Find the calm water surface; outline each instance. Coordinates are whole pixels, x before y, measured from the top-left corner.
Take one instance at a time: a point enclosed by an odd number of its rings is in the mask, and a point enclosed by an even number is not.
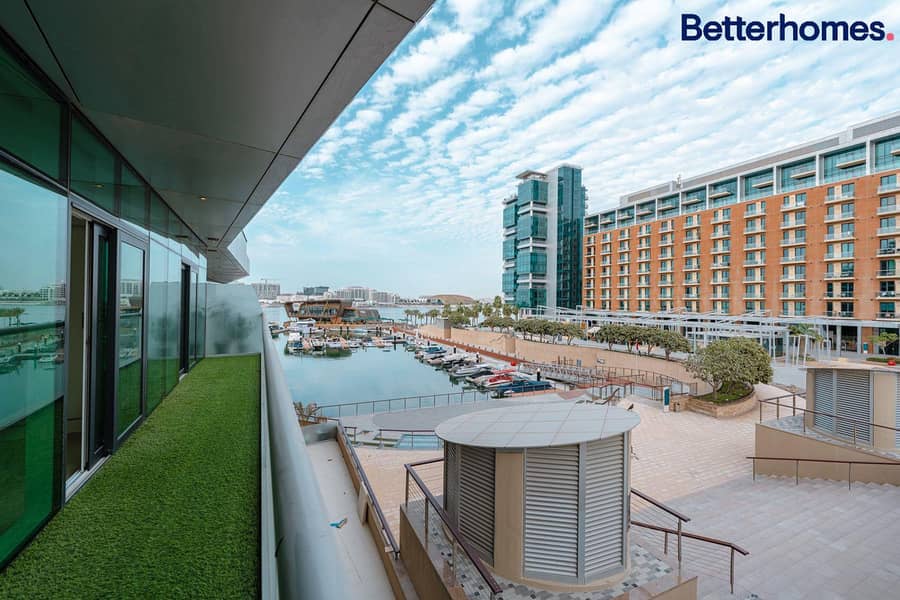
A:
[[[367,348],[341,353],[337,355],[283,354],[288,336],[282,335],[275,339],[289,388],[296,403],[328,405],[386,399],[400,397],[458,392],[464,389],[462,383],[453,383],[446,372],[421,363],[402,344],[388,349]],[[279,322],[285,319],[282,308],[266,308],[265,319]]]

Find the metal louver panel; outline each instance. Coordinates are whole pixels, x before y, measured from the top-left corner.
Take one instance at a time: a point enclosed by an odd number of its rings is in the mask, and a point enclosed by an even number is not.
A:
[[[459,445],[447,442],[445,446],[444,481],[444,508],[454,525],[458,524],[458,499]]]
[[[834,374],[832,370],[815,370],[814,389],[815,393],[814,404],[814,411],[819,412],[835,414],[834,389]],[[814,414],[814,425],[819,429],[833,433],[835,430],[834,418],[818,414]]]
[[[459,457],[458,521],[460,533],[489,564],[493,564],[495,481],[495,450],[491,448],[481,448],[463,445],[458,447]]]
[[[872,415],[870,393],[870,373],[866,371],[840,370],[836,372],[836,413],[839,418],[836,423],[837,433],[843,437],[859,441],[872,442],[871,427]]]
[[[525,464],[524,568],[526,576],[548,579],[570,579],[578,577],[578,514],[579,492],[579,447],[574,445],[548,448],[530,448],[526,450]]]
[[[900,376],[896,376],[896,393],[895,416],[895,447],[900,449]]]
[[[606,573],[619,570],[624,566],[625,550],[624,506],[625,499],[624,492],[625,469],[624,458],[624,435],[619,435],[609,439],[590,442],[586,444],[584,476],[585,483],[584,522],[584,570],[586,578],[598,577]]]

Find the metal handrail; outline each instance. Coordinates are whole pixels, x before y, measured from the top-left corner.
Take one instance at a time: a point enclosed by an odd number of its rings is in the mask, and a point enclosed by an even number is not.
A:
[[[755,481],[757,473],[757,460],[790,461],[795,461],[795,485],[799,485],[799,462],[810,462],[832,464],[847,464],[848,468],[848,489],[852,489],[852,468],[853,464],[860,465],[891,466],[900,467],[900,463],[896,462],[863,461],[849,460],[825,459],[796,458],[792,457],[774,457],[748,456],[744,458],[753,460],[753,480]]]
[[[378,438],[380,448],[384,448],[384,441],[383,432],[403,433],[404,434],[408,433],[413,435],[412,449],[415,449],[415,434],[425,435],[429,434],[433,436],[435,435],[434,429],[412,429],[380,428],[378,430]],[[438,438],[439,449],[443,442]]]
[[[828,413],[796,406],[797,394],[788,394],[772,398],[759,400],[759,423],[763,422],[762,408],[764,404],[774,405],[776,408],[776,419],[780,419],[780,408],[792,409],[792,416],[796,416],[798,410],[802,412],[826,417],[853,424],[853,445],[856,446],[857,438],[856,434],[858,425],[869,427],[876,427],[897,433],[900,429],[893,427],[837,415],[833,413]],[[792,398],[792,405],[782,404],[778,401],[788,397]],[[803,431],[806,432],[806,420],[802,418]]]
[[[673,529],[640,521],[630,520],[631,525],[662,532],[665,534],[667,541],[669,533],[700,541],[729,548],[730,552],[730,577],[729,579],[732,595],[734,592],[735,567],[734,566],[735,552],[745,556],[750,554],[748,551],[733,543],[728,541]]]
[[[433,400],[433,406],[437,406],[437,399],[446,397],[449,406],[451,398],[460,397],[459,404],[466,403],[465,397],[471,394],[473,403],[482,398],[489,401],[491,396],[479,390],[464,390],[457,392],[450,392],[441,394],[419,395],[346,403],[326,405],[317,405],[314,415],[320,415],[323,410],[330,409],[337,409],[339,416],[343,414],[343,407],[353,407],[353,416],[359,416],[359,407],[372,406],[372,414],[376,414],[375,407],[386,404],[388,410],[380,411],[382,413],[399,412],[403,410],[409,410],[410,401],[417,400],[417,408],[422,408],[423,400]],[[403,408],[392,409],[393,404],[403,401]]]
[[[348,450],[355,469],[362,484],[365,488],[376,514],[383,537],[391,548],[395,559],[399,558],[400,552],[400,548],[392,532],[387,524],[387,520],[381,508],[374,491],[365,473],[365,471],[342,425],[338,424],[337,429],[338,433]]]
[[[631,488],[631,493],[671,515],[683,522],[687,522],[691,521],[691,518],[643,493],[634,488]]]
[[[414,467],[444,461],[443,457],[404,465],[407,479],[405,506],[407,506],[409,501],[408,495],[409,485],[409,479],[412,478],[423,494],[426,500],[426,515],[425,519],[427,524],[427,506],[431,505],[464,553],[474,566],[493,594],[501,593],[502,589],[477,555],[467,543],[444,510],[419,476],[415,471]]]

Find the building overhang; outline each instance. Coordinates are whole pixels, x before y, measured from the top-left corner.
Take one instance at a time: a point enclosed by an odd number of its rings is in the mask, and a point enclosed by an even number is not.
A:
[[[306,0],[273,0],[264,6],[249,0],[229,2],[111,2],[97,3],[11,0],[0,7],[0,24],[42,70],[136,168],[214,254],[208,277],[223,282],[247,275],[248,265],[228,250],[233,241],[430,6],[433,0],[344,0],[337,2]],[[218,271],[219,263],[241,267]]]

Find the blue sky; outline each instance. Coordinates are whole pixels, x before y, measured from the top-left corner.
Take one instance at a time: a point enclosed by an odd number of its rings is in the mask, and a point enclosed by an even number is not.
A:
[[[713,2],[576,0],[542,1],[437,0],[431,11],[382,66],[247,228],[253,280],[270,277],[290,291],[304,285],[366,285],[405,294],[462,293],[484,298],[500,293],[501,200],[515,190],[515,174],[526,169],[548,169],[563,161],[582,165],[590,213],[614,205],[622,194],[684,176],[692,175],[838,131],[854,123],[900,109],[897,69],[900,42],[711,43],[680,41],[680,13],[693,12],[710,19],[727,15],[766,20],[783,12],[794,20],[883,20],[889,31],[900,30],[900,3],[887,1]]]

